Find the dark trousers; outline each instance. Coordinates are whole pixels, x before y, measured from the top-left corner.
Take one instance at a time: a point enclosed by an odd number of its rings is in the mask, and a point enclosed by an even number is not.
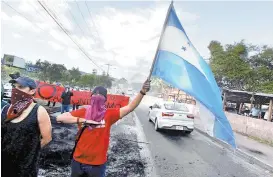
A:
[[[49,107],[51,102],[49,100],[47,106]],[[55,107],[56,102],[53,102],[53,107]]]
[[[70,105],[66,105],[62,104],[61,113],[67,112],[71,111],[68,109],[70,109]]]
[[[79,109],[79,105],[77,105],[73,104],[73,110],[75,110]]]
[[[101,165],[91,165],[83,164],[78,162],[73,159],[72,158],[71,169],[71,177],[105,177],[106,167],[106,165],[105,164]]]

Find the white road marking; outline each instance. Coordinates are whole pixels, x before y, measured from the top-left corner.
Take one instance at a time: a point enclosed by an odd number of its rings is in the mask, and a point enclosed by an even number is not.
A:
[[[157,177],[156,171],[156,167],[153,160],[149,147],[149,145],[147,144],[140,143],[139,145],[141,148],[140,152],[141,156],[141,157],[145,159],[147,163],[147,168],[145,170],[145,176],[150,177]],[[136,123],[136,128],[138,133],[137,134],[137,138],[139,142],[147,142],[147,139],[144,133],[144,131],[141,123],[135,112],[133,112],[134,119]]]

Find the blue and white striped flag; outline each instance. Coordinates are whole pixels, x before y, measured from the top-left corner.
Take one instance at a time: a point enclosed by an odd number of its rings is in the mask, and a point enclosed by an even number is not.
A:
[[[200,116],[204,116],[206,120],[206,126],[209,130],[210,135],[226,142],[236,148],[235,140],[231,126],[223,110],[221,94],[211,70],[209,66],[195,48],[189,39],[176,14],[173,4],[171,2],[167,15],[157,52],[152,68],[152,75],[160,78],[166,82],[194,97],[198,102],[200,110]]]

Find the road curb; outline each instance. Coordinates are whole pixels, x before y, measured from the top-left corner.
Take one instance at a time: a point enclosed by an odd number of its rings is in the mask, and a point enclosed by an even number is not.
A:
[[[263,162],[257,158],[252,156],[249,154],[239,149],[234,149],[233,147],[226,143],[216,138],[212,137],[202,130],[196,127],[195,126],[195,130],[199,132],[201,134],[207,137],[213,141],[219,144],[230,151],[234,153],[234,155],[238,156],[245,159],[246,160],[251,164],[255,164],[261,167],[262,168],[267,170],[273,173],[273,166],[270,165],[264,162]]]
[[[146,150],[147,150],[146,152],[142,151],[142,153],[143,158],[147,161],[146,162],[150,164],[152,166],[148,166],[146,173],[146,176],[153,177],[158,177],[157,173],[156,172],[156,168],[149,146],[149,144]],[[139,141],[143,142],[147,142],[147,139],[145,134],[141,123],[135,111],[134,112],[133,110],[132,115],[134,118],[136,125],[137,129],[139,130],[138,139]],[[141,144],[140,147],[142,147],[142,149],[143,151],[143,146]],[[146,144],[145,146],[147,146]]]

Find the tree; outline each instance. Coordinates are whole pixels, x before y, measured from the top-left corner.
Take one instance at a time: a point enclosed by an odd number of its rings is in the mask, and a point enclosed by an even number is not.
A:
[[[248,64],[245,59],[247,55],[247,48],[245,44],[241,42],[240,43],[236,43],[233,45],[227,45],[225,49],[222,47],[220,43],[216,41],[212,41],[209,46],[209,48],[211,52],[211,60],[210,64],[213,72],[215,74],[216,80],[219,85],[219,86],[224,87],[235,89],[243,90],[244,88],[244,84],[246,81],[247,77],[250,72],[250,68]]]
[[[1,65],[1,80],[5,82],[6,82],[12,78],[9,77],[9,73],[10,74],[18,72],[20,73],[24,70],[23,69],[15,68],[16,67],[11,67],[3,65]]]
[[[64,65],[58,64],[53,64],[47,61],[41,61],[40,59],[38,60],[37,60],[35,65],[40,68],[40,72],[38,74],[38,78],[43,81],[46,82],[52,83],[54,82],[63,80],[63,75],[67,69],[66,68]]]
[[[65,66],[60,64],[51,64],[51,66],[49,68],[49,81],[50,83],[55,82],[62,80],[63,76],[63,75],[67,70]]]
[[[99,82],[97,78],[97,83],[95,84],[100,85],[101,85],[107,88],[111,88],[112,87],[112,83],[113,79],[109,76],[103,75],[102,76],[98,76],[99,80]]]
[[[38,74],[39,81],[40,80],[41,80],[45,82],[47,82],[49,79],[50,71],[51,63],[50,63],[47,61],[41,61],[40,59],[38,60],[37,60],[35,65],[40,68],[40,70]]]
[[[91,88],[95,86],[95,75],[91,74],[85,74],[87,75],[82,75],[79,81],[80,86],[85,87],[89,87]]]
[[[64,70],[66,71],[63,71],[61,75],[62,77],[60,79],[61,82],[66,85],[71,85],[72,83],[71,84],[72,80],[72,77],[69,71],[68,70]]]
[[[252,70],[250,75],[253,77],[249,77],[249,79],[248,86],[251,91],[259,91],[269,93],[273,93],[273,86],[272,88],[273,82],[273,48],[269,48],[268,46],[257,47],[257,45],[255,48],[257,52],[257,53],[249,58],[249,62]]]
[[[74,67],[70,70],[69,71],[70,79],[71,83],[69,84],[76,85],[77,85],[77,84],[79,81],[81,77],[81,71],[80,73],[79,68],[74,68]]]
[[[243,90],[251,91],[256,92],[261,91],[271,93],[273,93],[272,83],[273,81],[273,49],[266,46],[261,47],[245,44],[245,42],[243,41],[233,44],[229,44],[223,47],[220,42],[216,41],[211,41],[208,47],[211,53],[210,65],[215,76],[217,82],[220,87],[225,88]],[[255,55],[249,56],[249,52],[256,53]]]
[[[77,80],[80,79],[81,75],[81,71],[80,73],[79,68],[75,68],[73,67],[70,71],[69,69],[70,74]]]

